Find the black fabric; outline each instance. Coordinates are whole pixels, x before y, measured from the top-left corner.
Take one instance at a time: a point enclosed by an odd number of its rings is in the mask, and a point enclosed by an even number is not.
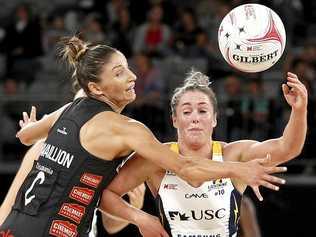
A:
[[[104,103],[90,98],[81,98],[76,100],[64,111],[51,130],[40,155],[38,161],[34,163],[32,170],[28,175],[20,189],[13,210],[5,222],[0,229],[7,232],[9,229],[14,237],[30,236],[34,237],[55,236],[84,236],[89,232],[93,216],[93,212],[102,191],[111,181],[117,173],[116,169],[126,157],[119,158],[112,161],[106,161],[94,156],[85,150],[81,145],[79,135],[80,129],[86,122],[99,113],[105,111],[111,111],[110,107]]]

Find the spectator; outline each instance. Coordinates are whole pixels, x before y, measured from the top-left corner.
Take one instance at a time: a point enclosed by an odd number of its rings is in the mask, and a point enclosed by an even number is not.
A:
[[[227,125],[226,129],[227,133],[227,140],[229,141],[240,140],[242,137],[242,118],[241,103],[242,105],[241,84],[239,79],[236,75],[232,74],[225,78],[225,90],[226,94],[225,109],[225,113],[227,121]]]
[[[160,138],[164,133],[165,124],[164,117],[165,111],[163,107],[164,91],[164,84],[161,77],[161,73],[159,69],[154,66],[150,58],[147,54],[143,53],[139,53],[134,56],[133,61],[135,67],[134,70],[137,77],[137,82],[135,88],[137,95],[135,102],[133,102],[131,112],[133,117],[143,122],[152,130],[154,134]]]
[[[6,35],[4,39],[5,51],[7,59],[7,77],[14,79],[16,81],[23,81],[28,84],[32,82],[34,78],[34,69],[40,68],[36,59],[38,56],[42,55],[42,48],[41,29],[38,17],[32,16],[29,5],[21,4],[17,6],[14,12],[13,22],[6,28]]]
[[[158,57],[162,57],[167,56],[170,52],[169,44],[170,42],[171,32],[170,27],[162,23],[163,11],[162,7],[159,5],[153,5],[148,14],[148,21],[141,25],[136,29],[133,49],[136,54],[143,51],[153,56]]]

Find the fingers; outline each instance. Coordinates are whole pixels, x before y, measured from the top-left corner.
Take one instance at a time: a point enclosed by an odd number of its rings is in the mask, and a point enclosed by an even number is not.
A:
[[[286,84],[282,84],[282,90],[284,95],[288,94],[290,90],[289,86]]]
[[[297,75],[293,73],[289,72],[287,72],[287,79],[298,81],[299,81]]]
[[[24,122],[25,123],[27,123],[29,120],[28,114],[25,112],[22,113],[22,114]]]
[[[19,124],[21,128],[24,127],[24,122],[25,121],[21,120],[20,119]]]
[[[36,108],[37,107],[33,106],[31,107],[30,118],[31,121],[36,121]]]
[[[285,184],[286,182],[284,179],[274,176],[266,174],[265,176],[264,174],[264,178],[263,176],[264,180],[265,180],[271,183],[281,184]]]
[[[275,191],[278,191],[279,189],[279,187],[273,184],[266,181],[262,181],[261,180],[260,185]]]
[[[252,187],[252,188],[259,201],[263,201],[263,198],[259,190],[259,187],[257,186],[256,186]]]
[[[271,166],[273,167],[264,167],[264,169],[265,173],[269,174],[278,173],[282,173],[287,171],[287,167],[275,167]]]

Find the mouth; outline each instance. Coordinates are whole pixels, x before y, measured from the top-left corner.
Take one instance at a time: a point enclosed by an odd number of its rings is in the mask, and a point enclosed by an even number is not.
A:
[[[199,128],[190,128],[192,129],[187,129],[191,132],[199,132],[203,130]]]
[[[135,93],[135,88],[134,90],[135,84],[134,83],[129,87],[127,87],[129,88],[125,91]]]

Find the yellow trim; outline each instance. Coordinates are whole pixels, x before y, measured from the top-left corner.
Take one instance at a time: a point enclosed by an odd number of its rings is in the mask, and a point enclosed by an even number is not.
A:
[[[221,145],[219,141],[213,141],[212,146],[212,151],[213,155],[220,156],[222,155],[222,149]],[[178,143],[174,142],[173,141],[170,145],[170,149],[174,152],[179,153],[179,148]]]
[[[170,149],[174,152],[175,152],[179,154],[179,148],[178,143],[174,142],[172,144],[171,142]]]
[[[212,150],[213,155],[220,156],[222,155],[222,149],[221,145],[219,141],[213,141],[213,147],[212,145],[213,152]]]

